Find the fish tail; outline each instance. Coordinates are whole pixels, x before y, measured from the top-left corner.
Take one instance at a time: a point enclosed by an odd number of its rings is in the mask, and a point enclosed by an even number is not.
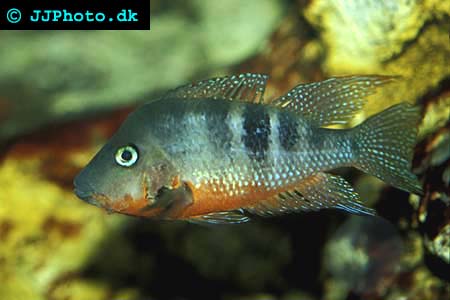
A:
[[[355,152],[355,167],[380,179],[398,188],[417,194],[422,194],[422,188],[420,183],[416,177],[411,171],[411,164],[417,133],[417,127],[420,116],[419,109],[406,103],[402,103],[391,107],[376,115],[368,119],[363,123],[355,128],[353,132],[353,141]]]

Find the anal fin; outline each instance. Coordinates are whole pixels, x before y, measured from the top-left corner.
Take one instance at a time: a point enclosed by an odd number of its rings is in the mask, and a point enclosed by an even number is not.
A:
[[[366,207],[360,202],[358,195],[347,181],[339,176],[324,173],[320,172],[303,180],[291,190],[283,192],[269,199],[262,201],[255,205],[250,207],[244,208],[251,213],[263,216],[277,215],[295,211],[315,211],[328,208],[334,208],[346,211],[354,214],[365,215],[375,215],[374,210]]]
[[[321,172],[306,178],[298,188],[301,194],[312,203],[317,204],[317,208],[337,208],[354,214],[367,215],[375,215],[375,210],[365,207],[360,201],[359,195],[354,190],[352,186],[343,178],[339,176]]]
[[[291,189],[293,190],[286,191],[268,199],[263,200],[252,206],[246,207],[245,206],[245,210],[253,214],[261,216],[274,216],[284,214],[289,212],[302,210],[306,211],[308,210],[312,210],[310,206],[310,202],[303,197],[297,189]]]

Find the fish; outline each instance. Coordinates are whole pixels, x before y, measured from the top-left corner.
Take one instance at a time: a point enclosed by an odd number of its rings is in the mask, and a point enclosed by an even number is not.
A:
[[[337,209],[360,215],[376,215],[375,210],[365,206],[348,181],[332,172],[335,168],[352,167],[377,177],[395,187],[411,193],[422,194],[422,185],[410,169],[420,116],[418,107],[403,102],[390,107],[352,128],[336,129],[332,125],[349,123],[356,113],[361,111],[369,96],[386,83],[396,80],[395,76],[373,75],[358,75],[334,77],[318,82],[299,84],[282,96],[271,100],[263,99],[269,75],[244,73],[193,82],[171,90],[162,96],[141,106],[129,115],[117,131],[78,175],[74,178],[74,192],[80,199],[111,212],[162,220],[182,220],[202,224],[233,224],[248,222],[255,216],[267,217],[302,211],[317,211],[323,209]]]

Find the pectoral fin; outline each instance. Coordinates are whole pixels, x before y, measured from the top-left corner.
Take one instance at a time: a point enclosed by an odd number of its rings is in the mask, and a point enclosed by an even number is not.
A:
[[[245,215],[243,210],[236,210],[232,211],[217,212],[208,214],[194,217],[187,219],[187,221],[192,223],[199,224],[214,224],[218,225],[231,224],[237,224],[244,223],[250,221],[249,217]]]
[[[176,188],[172,188],[164,187],[160,188],[152,204],[145,207],[142,211],[156,209],[160,209],[160,214],[157,216],[163,219],[169,219],[174,218],[180,215],[185,208],[189,206],[193,203],[192,194],[188,186],[183,183]]]

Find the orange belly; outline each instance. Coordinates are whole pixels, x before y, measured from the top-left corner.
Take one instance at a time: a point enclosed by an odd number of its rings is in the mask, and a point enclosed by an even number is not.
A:
[[[190,189],[192,194],[192,203],[188,204],[185,208],[173,215],[167,215],[171,219],[186,219],[211,213],[235,210],[248,207],[252,207],[262,201],[274,200],[278,194],[293,188],[296,184],[295,183],[275,188],[268,189],[264,184],[256,186],[256,184],[238,187],[236,186],[231,187],[218,183],[202,183],[196,187],[191,182],[186,182]],[[147,217],[160,217],[165,213],[162,208],[157,208],[148,209],[148,200],[143,197],[139,199],[132,199],[129,195],[123,198],[114,200],[97,198],[97,201],[105,208],[112,211],[129,215]],[[278,205],[274,202],[273,205]]]
[[[216,212],[229,211],[252,206],[261,201],[272,199],[278,194],[291,188],[292,185],[275,188],[269,190],[264,186],[250,186],[228,189],[226,187],[215,184],[201,184],[197,187],[195,187],[190,184],[193,199],[193,203],[184,209],[178,217],[180,219],[184,219]]]

